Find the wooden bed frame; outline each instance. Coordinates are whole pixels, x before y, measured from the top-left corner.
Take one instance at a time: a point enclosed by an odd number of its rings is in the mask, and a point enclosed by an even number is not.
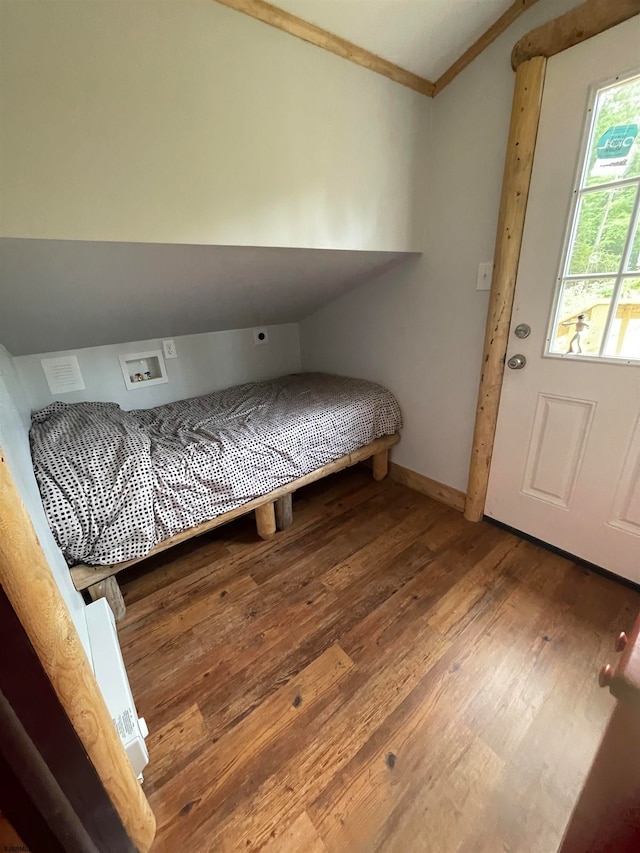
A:
[[[277,530],[286,529],[292,522],[292,493],[302,487],[372,457],[374,480],[381,481],[387,476],[389,463],[389,449],[400,441],[398,433],[382,437],[275,490],[201,524],[167,538],[152,548],[145,556],[109,565],[95,567],[82,564],[71,567],[70,572],[75,588],[80,591],[86,590],[93,601],[105,597],[113,610],[116,620],[122,619],[127,609],[115,576],[120,572],[179,543],[208,532],[230,521],[255,510],[257,533],[263,539],[270,539]]]

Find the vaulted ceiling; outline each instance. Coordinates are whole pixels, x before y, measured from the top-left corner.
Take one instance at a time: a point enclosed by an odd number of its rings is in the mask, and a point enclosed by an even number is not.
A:
[[[374,53],[387,60],[418,75],[434,81],[512,5],[513,0],[271,0],[272,4]]]

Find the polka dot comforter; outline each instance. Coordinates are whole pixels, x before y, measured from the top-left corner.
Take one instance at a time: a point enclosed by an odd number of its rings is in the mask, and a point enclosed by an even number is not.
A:
[[[105,565],[144,556],[157,542],[240,506],[382,436],[398,431],[402,424],[398,403],[387,389],[370,382],[321,374],[296,374],[269,381],[252,383],[150,409],[127,411],[112,403],[54,403],[33,415],[30,437],[34,468],[51,531],[69,564]]]

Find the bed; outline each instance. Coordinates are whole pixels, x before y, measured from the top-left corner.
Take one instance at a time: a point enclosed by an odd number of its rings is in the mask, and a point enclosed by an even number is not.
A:
[[[76,589],[87,589],[92,598],[106,596],[120,618],[125,610],[115,577],[119,571],[192,536],[199,535],[245,513],[255,511],[258,536],[268,538],[291,522],[291,494],[301,486],[372,456],[374,478],[386,476],[389,448],[398,441],[401,417],[397,401],[389,391],[376,383],[324,374],[295,374],[269,381],[251,383],[149,409],[124,411],[115,403],[54,403],[33,415],[30,436],[33,464],[47,518],[57,543],[68,562]]]

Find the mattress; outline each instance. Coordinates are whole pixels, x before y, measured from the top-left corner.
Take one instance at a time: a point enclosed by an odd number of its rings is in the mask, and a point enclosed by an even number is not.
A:
[[[402,425],[398,403],[390,392],[376,383],[324,374],[296,374],[269,381],[256,382],[149,409],[124,411],[116,403],[54,403],[33,415],[30,436],[33,464],[49,526],[68,564],[106,565],[144,556],[160,541],[243,505],[385,435],[396,433]]]

